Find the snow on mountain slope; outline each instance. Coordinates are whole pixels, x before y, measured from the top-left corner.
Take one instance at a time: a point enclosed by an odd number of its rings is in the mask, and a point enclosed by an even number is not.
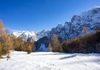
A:
[[[38,52],[48,52],[48,48],[45,47],[45,44],[42,43],[39,49],[39,50],[36,51]]]
[[[18,37],[20,35],[22,36],[24,41],[30,41],[28,40],[35,42],[33,41],[37,41],[36,43],[37,51],[43,42],[43,45],[44,43],[47,48],[48,46],[48,44],[50,40],[52,34],[56,34],[58,36],[60,43],[61,43],[68,40],[72,38],[72,39],[76,37],[79,37],[83,35],[83,28],[86,26],[88,30],[88,33],[91,33],[97,30],[100,30],[100,7],[96,7],[88,11],[83,12],[78,15],[74,15],[71,20],[71,21],[64,22],[66,23],[63,25],[59,23],[57,26],[57,27],[51,29],[51,31],[41,30],[43,31],[37,32],[33,32],[35,31],[31,32],[25,31],[21,32],[17,33],[19,32],[13,32],[12,35],[16,37]],[[48,37],[44,39],[44,38],[42,37],[45,37],[46,36]],[[39,40],[41,38],[43,38],[43,39]]]
[[[26,31],[18,32],[14,32],[13,31],[12,36],[16,37],[21,36],[23,39],[23,41],[29,41],[29,40],[33,42],[36,41],[41,38],[45,36],[48,36],[46,35],[50,32],[49,31],[43,30],[39,32],[31,31],[33,32]]]
[[[47,31],[43,29],[42,31],[36,33],[36,37],[39,39],[43,37],[48,35],[49,31]]]
[[[87,28],[89,33],[92,32],[97,31],[95,30],[100,30],[100,7],[95,7],[97,8],[94,8],[88,11],[82,12],[82,13],[78,15],[74,15],[71,20],[70,22],[65,22],[64,26],[63,26],[60,24],[58,24],[58,26],[54,28],[52,28],[51,32],[50,30],[50,35],[52,35],[54,33],[55,34],[64,41],[68,40],[72,38],[78,37],[82,35],[82,31],[85,25]]]
[[[21,34],[22,33],[14,32],[11,34],[16,37],[20,36]]]
[[[20,36],[24,37],[28,37],[35,36],[35,32],[33,31],[31,32],[27,31],[24,31],[20,32],[13,32],[12,35],[16,37]]]
[[[96,53],[92,54],[94,53],[90,54],[77,54],[65,53],[67,54],[63,53],[59,53],[45,52],[37,52],[29,54],[28,54],[25,52],[11,51],[10,57],[12,57],[8,60],[8,62],[6,58],[2,59],[0,59],[0,70],[100,70],[100,54],[94,54]]]
[[[64,25],[60,24],[57,25],[57,27],[51,29],[51,30],[47,36],[48,40],[45,38],[45,40],[41,42],[42,39],[36,42],[36,46],[39,47],[40,47],[40,46],[43,42],[45,45],[48,45],[49,42],[52,34],[56,34],[58,36],[60,43],[61,43],[68,40],[72,38],[72,39],[76,37],[79,37],[83,35],[83,29],[86,25],[86,27],[88,31],[88,33],[91,33],[97,30],[100,30],[100,7],[96,7],[88,11],[82,12],[82,13],[78,15],[74,15],[71,20],[71,21],[64,22],[66,23]],[[45,46],[47,47],[49,46]]]
[[[14,32],[13,31],[12,36],[16,37],[21,36],[22,37],[24,42],[29,41],[29,40],[34,42],[35,41],[39,40],[36,38],[36,35],[34,31],[31,32],[27,31],[23,31],[21,32]]]

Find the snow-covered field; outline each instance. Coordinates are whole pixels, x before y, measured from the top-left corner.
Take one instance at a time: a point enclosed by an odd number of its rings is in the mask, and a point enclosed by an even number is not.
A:
[[[8,62],[6,58],[2,59],[0,59],[0,70],[100,70],[100,54],[71,54],[67,53],[69,54],[60,53],[44,52],[39,52],[28,54],[25,52],[11,51],[10,57],[12,57],[8,60]]]

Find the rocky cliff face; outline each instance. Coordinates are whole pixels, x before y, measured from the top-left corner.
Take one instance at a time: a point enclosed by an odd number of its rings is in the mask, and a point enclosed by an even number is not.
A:
[[[72,38],[79,37],[83,35],[83,29],[86,25],[88,32],[89,33],[91,33],[97,30],[100,30],[100,7],[95,7],[97,8],[94,8],[88,11],[82,12],[82,13],[78,15],[74,15],[71,20],[70,22],[65,22],[65,24],[64,25],[60,24],[56,25],[58,26],[54,28],[52,28],[50,32],[48,32],[46,39],[42,38],[45,39],[43,41],[39,40],[36,42],[36,46],[39,48],[41,46],[38,46],[44,43],[47,48],[47,46],[50,40],[50,38],[52,34],[56,34],[58,36],[60,43],[61,43],[68,40]]]
[[[78,15],[74,15],[71,20],[70,22],[65,22],[64,26],[60,25],[62,24],[57,24],[59,25],[55,28],[52,28],[51,32],[50,30],[50,35],[54,34],[53,33],[57,35],[58,37],[63,39],[63,41],[65,41],[71,38],[73,38],[77,37],[82,36],[83,31],[82,31],[85,26],[87,27],[89,33],[93,32],[97,30],[100,30],[100,8],[95,8],[93,9],[92,9],[88,11],[82,13]]]

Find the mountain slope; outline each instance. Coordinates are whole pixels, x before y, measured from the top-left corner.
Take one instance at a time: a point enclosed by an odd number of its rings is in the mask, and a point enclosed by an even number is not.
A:
[[[12,36],[16,37],[21,36],[22,37],[24,42],[29,41],[35,42],[36,41],[41,38],[45,36],[48,36],[46,35],[50,32],[49,31],[43,30],[39,32],[31,31],[33,32],[26,31],[18,32],[14,32],[13,31]]]
[[[43,39],[45,40],[41,42],[42,39],[37,41],[36,44],[37,47],[41,47],[40,46],[43,42],[46,46],[47,47],[49,46],[47,46],[49,42],[50,40],[50,38],[52,34],[56,34],[58,36],[60,43],[61,43],[68,40],[72,38],[79,37],[83,35],[83,28],[86,26],[88,30],[88,33],[91,33],[97,30],[100,30],[100,7],[95,7],[97,8],[94,8],[88,11],[82,12],[82,13],[78,15],[74,15],[71,20],[70,22],[65,22],[65,24],[64,25],[60,24],[57,25],[57,27],[50,29],[52,30],[48,33],[47,38]]]
[[[53,33],[55,34],[59,37],[63,39],[63,41],[65,41],[72,38],[78,37],[82,35],[82,31],[85,25],[87,28],[89,33],[92,32],[97,31],[95,30],[100,30],[100,8],[94,8],[88,11],[86,11],[78,15],[74,15],[71,20],[71,22],[65,22],[65,25],[63,26],[60,24],[59,23],[57,27],[52,29],[50,32],[51,36]]]
[[[18,37],[20,34],[23,38],[24,43],[26,41],[30,41],[35,42],[36,49],[38,50],[43,43],[45,46],[46,47],[48,47],[49,42],[52,34],[56,34],[57,35],[60,42],[61,43],[68,40],[72,38],[72,39],[76,37],[79,37],[83,35],[83,28],[86,26],[88,30],[88,33],[91,33],[97,30],[100,30],[100,7],[96,7],[88,11],[83,12],[78,15],[74,15],[71,20],[71,21],[68,22],[67,20],[64,25],[63,25],[59,23],[57,26],[57,27],[51,29],[51,31],[41,30],[43,31],[37,32],[34,31],[30,32],[26,31],[18,32],[13,32],[12,35],[16,37]],[[38,41],[36,42],[34,41]]]

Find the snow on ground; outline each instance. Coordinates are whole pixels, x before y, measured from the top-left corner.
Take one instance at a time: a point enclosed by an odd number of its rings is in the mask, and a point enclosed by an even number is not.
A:
[[[59,53],[45,52],[39,52],[28,54],[25,52],[11,51],[10,57],[12,57],[8,60],[8,62],[6,58],[2,59],[0,59],[0,70],[100,70],[100,54],[93,54],[95,53],[89,54],[74,54],[66,53],[68,54],[63,53]]]

